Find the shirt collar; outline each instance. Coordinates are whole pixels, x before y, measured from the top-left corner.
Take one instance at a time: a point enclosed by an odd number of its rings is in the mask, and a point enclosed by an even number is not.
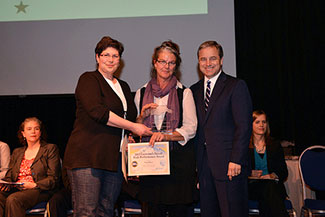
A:
[[[219,73],[210,79],[208,79],[205,75],[204,78],[204,86],[208,85],[207,84],[207,81],[210,80],[211,81],[211,85],[209,86],[213,87],[214,87],[214,86],[218,79],[222,71],[221,69],[219,72]]]

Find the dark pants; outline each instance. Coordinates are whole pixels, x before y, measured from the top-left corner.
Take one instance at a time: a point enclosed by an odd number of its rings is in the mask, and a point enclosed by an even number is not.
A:
[[[72,209],[72,205],[71,192],[64,188],[62,188],[62,189],[54,194],[51,198],[48,203],[47,210],[49,214],[48,216],[53,217],[67,217],[67,212]]]
[[[202,167],[199,172],[200,199],[201,211],[201,217],[248,217],[248,204],[247,181],[247,177],[234,177],[232,181],[228,180],[218,180],[213,177],[210,169],[208,163],[208,159],[205,150],[205,155],[203,158],[203,162]]]
[[[276,182],[272,180],[259,180],[255,181],[256,180],[250,182],[248,186],[249,192],[249,199],[253,200],[257,200],[259,203],[259,216],[262,217],[287,217],[289,216],[286,209],[284,201],[285,199],[285,195],[282,195],[279,184]]]
[[[149,203],[151,202],[147,203],[143,203],[142,206],[143,217],[166,217],[168,212],[168,217],[193,217],[194,215],[194,209],[192,205],[182,204],[173,205],[159,204]]]
[[[7,192],[0,192],[0,216],[13,217],[25,217],[26,211],[26,210],[31,208],[33,207],[40,202],[49,200],[50,194],[43,192],[42,192],[38,189],[32,189],[24,190],[20,191],[16,189],[12,189],[11,191]]]

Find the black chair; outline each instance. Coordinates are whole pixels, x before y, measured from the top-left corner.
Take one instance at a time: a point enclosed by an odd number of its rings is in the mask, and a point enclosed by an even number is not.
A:
[[[301,216],[310,216],[308,217],[317,216],[325,216],[325,200],[319,200],[307,198],[306,193],[306,187],[309,186],[313,190],[325,191],[325,146],[311,146],[302,152],[299,158],[299,168],[303,189],[303,196],[304,204],[301,210]]]
[[[142,211],[141,210],[141,205],[139,201],[137,200],[127,200],[123,202],[125,203],[124,204],[122,210],[122,217],[125,217],[133,215],[141,215]],[[193,207],[194,209],[194,213],[195,215],[199,215],[201,211],[200,210],[200,202],[196,202]]]
[[[32,208],[27,210],[26,213],[26,215],[43,215],[43,217],[46,211],[46,206],[47,202],[41,202],[39,203]]]
[[[200,206],[200,202],[198,202],[194,204],[194,214],[198,215],[199,214],[201,213]]]
[[[132,215],[140,215],[142,213],[141,209],[141,205],[139,201],[137,200],[127,200],[123,202],[125,203],[124,204],[122,208],[122,217],[124,217]]]

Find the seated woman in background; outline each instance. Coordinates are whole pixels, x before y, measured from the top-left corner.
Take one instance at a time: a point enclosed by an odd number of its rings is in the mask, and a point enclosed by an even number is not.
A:
[[[284,201],[287,195],[284,184],[283,183],[288,176],[288,172],[284,157],[283,151],[280,142],[277,141],[270,137],[270,132],[269,123],[265,112],[261,110],[253,111],[253,130],[250,142],[249,148],[252,170],[252,175],[253,179],[249,180],[249,200],[257,200],[259,204],[260,217],[270,216],[268,217],[276,217],[289,216],[286,210]]]
[[[5,143],[0,141],[0,179],[2,179],[4,178],[6,173],[8,170],[9,163],[10,159],[10,150],[9,146]]]
[[[31,208],[40,202],[49,200],[49,199],[53,192],[57,187],[60,175],[60,161],[59,150],[56,145],[46,143],[45,138],[45,133],[40,120],[35,117],[31,117],[24,120],[20,126],[18,133],[19,142],[25,146],[14,150],[10,160],[9,169],[4,179],[4,181],[22,183],[16,185],[4,184],[0,184],[0,216],[15,217],[25,216],[26,210]]]

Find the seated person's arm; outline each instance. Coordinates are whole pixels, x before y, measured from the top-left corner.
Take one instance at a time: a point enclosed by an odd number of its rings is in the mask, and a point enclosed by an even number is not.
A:
[[[6,143],[0,142],[0,160],[1,158],[0,167],[1,165],[0,172],[0,179],[3,179],[5,176],[7,172],[9,167],[10,157],[10,151],[9,147]]]

